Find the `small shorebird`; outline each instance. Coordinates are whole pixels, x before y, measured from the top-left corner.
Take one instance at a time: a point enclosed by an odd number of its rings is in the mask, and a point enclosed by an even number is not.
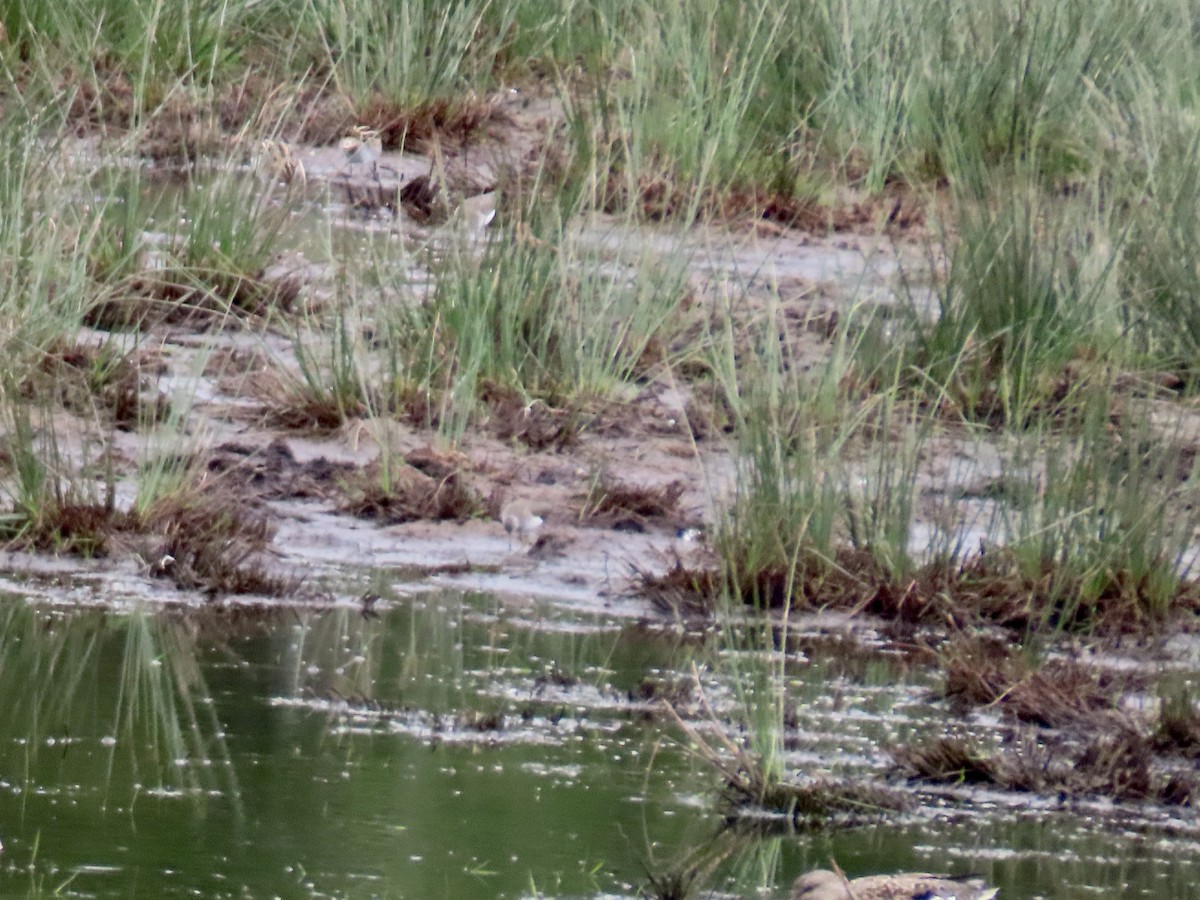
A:
[[[348,167],[360,166],[365,167],[369,166],[373,177],[379,182],[378,168],[377,164],[382,152],[381,136],[379,131],[362,126],[355,126],[349,135],[342,139],[340,145]]]
[[[802,876],[794,883],[789,900],[992,900],[998,896],[998,889],[982,886],[977,879],[960,879],[947,876],[911,873],[868,876],[850,880],[838,873],[824,869],[812,871]]]
[[[522,499],[517,499],[506,502],[500,512],[500,520],[506,531],[510,536],[515,532],[519,541],[523,544],[527,543],[532,544],[535,536],[544,521],[529,501]]]
[[[496,217],[496,197],[494,192],[490,191],[465,198],[460,204],[456,212],[456,216],[461,226],[470,234],[478,234],[488,227]]]

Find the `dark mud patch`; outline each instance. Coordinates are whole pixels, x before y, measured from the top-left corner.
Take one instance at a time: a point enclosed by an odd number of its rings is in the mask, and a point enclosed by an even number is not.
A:
[[[261,449],[245,444],[231,442],[219,445],[208,457],[204,465],[208,472],[219,475],[238,490],[262,500],[313,499],[340,495],[347,481],[353,480],[359,470],[354,464],[341,461],[331,461],[322,456],[305,462],[298,461],[286,441],[277,438]]]

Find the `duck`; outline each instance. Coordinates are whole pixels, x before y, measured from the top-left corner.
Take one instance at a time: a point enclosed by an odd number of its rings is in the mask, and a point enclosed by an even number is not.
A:
[[[877,875],[848,879],[830,870],[817,869],[800,876],[793,885],[789,900],[995,900],[1000,890],[982,885],[977,879],[918,873],[902,873],[890,875]]]

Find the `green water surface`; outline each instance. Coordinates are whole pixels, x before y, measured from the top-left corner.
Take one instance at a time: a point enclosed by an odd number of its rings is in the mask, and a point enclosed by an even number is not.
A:
[[[712,772],[683,749],[678,731],[640,702],[644,682],[677,683],[701,652],[679,640],[616,621],[548,609],[510,609],[489,597],[444,593],[403,601],[376,618],[352,608],[321,612],[97,612],[39,608],[13,597],[0,604],[0,892],[3,896],[150,897],[305,897],[478,898],[633,896],[647,875],[688,857],[702,874],[696,896],[784,896],[791,877],[834,856],[850,874],[916,867],[980,873],[1001,886],[1003,897],[1199,897],[1197,843],[1185,834],[1124,832],[1074,817],[1007,809],[992,816],[946,814],[839,832],[734,840],[717,836]],[[813,665],[812,701],[827,691],[830,668]],[[885,693],[894,678],[873,676]]]

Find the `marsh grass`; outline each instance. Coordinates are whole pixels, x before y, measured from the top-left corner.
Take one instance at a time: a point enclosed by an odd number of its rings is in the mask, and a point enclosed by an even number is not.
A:
[[[1200,316],[1193,301],[1200,283],[1200,272],[1193,255],[1200,232],[1196,217],[1200,209],[1200,164],[1197,159],[1200,143],[1193,126],[1164,124],[1165,134],[1147,136],[1158,143],[1150,148],[1143,164],[1148,168],[1135,184],[1125,186],[1130,194],[1126,201],[1131,224],[1124,278],[1132,323],[1140,345],[1163,364],[1180,372],[1191,385],[1196,381],[1196,360],[1200,351]]]
[[[595,205],[641,209],[646,215],[688,218],[703,210],[762,208],[772,198],[802,197],[849,180],[876,194],[890,181],[955,180],[961,156],[993,167],[1031,159],[1046,182],[1061,181],[1108,166],[1095,135],[1125,135],[1130,129],[1120,110],[1133,107],[1146,117],[1147,85],[1170,84],[1172,108],[1187,102],[1186,73],[1195,68],[1186,12],[1173,6],[1147,18],[1140,5],[1110,0],[1096,4],[1030,2],[999,7],[912,0],[902,6],[799,0],[718,5],[692,0],[672,4],[599,1],[551,8],[524,0],[475,0],[453,6],[422,1],[393,8],[370,3],[309,0],[297,7],[233,0],[215,4],[173,4],[158,0],[106,0],[96,10],[35,0],[4,11],[9,79],[25,87],[61,85],[63,71],[74,72],[86,95],[108,94],[108,107],[127,110],[125,126],[179,106],[210,110],[223,91],[265,75],[276,80],[330,79],[329,93],[346,99],[356,116],[382,129],[389,147],[478,133],[495,111],[488,94],[511,83],[552,83],[566,101],[573,184],[588,183]]]
[[[317,22],[317,36],[338,89],[351,99],[360,119],[380,128],[387,146],[412,149],[440,132],[462,136],[471,134],[488,120],[491,111],[482,98],[493,86],[493,72],[501,65],[517,5],[509,0],[479,0],[449,5],[426,0],[398,5],[379,4],[365,0],[342,2],[308,0],[305,12]]]
[[[170,413],[170,402],[164,394],[153,389],[151,380],[163,373],[162,363],[153,353],[137,348],[127,352],[110,342],[89,345],[60,342],[48,347],[40,362],[22,381],[19,388],[23,397],[36,401],[40,398],[51,399],[60,406],[84,418],[111,425],[122,431],[132,431],[164,421]]]
[[[10,474],[0,485],[11,507],[0,519],[0,534],[12,547],[78,555],[83,557],[140,556],[151,576],[168,577],[181,588],[201,590],[211,595],[249,593],[276,596],[295,591],[297,580],[268,570],[266,551],[275,535],[273,525],[235,493],[221,494],[219,483],[206,479],[203,491],[188,462],[175,456],[147,468],[138,480],[139,499],[128,509],[117,507],[115,496],[116,473],[107,444],[98,439],[100,458],[94,465],[88,454],[98,452],[85,443],[80,451],[62,447],[54,428],[34,429],[23,404],[6,404],[11,418],[5,425],[10,439]],[[96,467],[103,476],[97,480],[90,472]]]
[[[899,324],[884,319],[867,327],[889,330],[893,339],[863,340],[860,365],[865,372],[889,367],[887,356],[899,353],[903,385],[925,402],[951,415],[1000,427],[1023,428],[1039,418],[1069,410],[1087,391],[1106,391],[1105,367],[1124,362],[1120,350],[1121,316],[1111,282],[1117,255],[1103,220],[1098,221],[1087,199],[1071,200],[1049,197],[1027,169],[976,173],[954,192],[951,228],[930,241],[929,256],[933,277],[907,275],[903,281],[903,317]]]
[[[148,186],[139,172],[130,173],[110,168],[95,179],[95,193],[107,199],[100,206],[94,224],[91,238],[87,244],[87,260],[89,275],[101,284],[118,284],[140,272],[145,264],[145,256],[153,247],[147,235],[154,213],[153,203],[147,199]]]
[[[733,495],[715,538],[722,572],[691,571],[680,565],[661,580],[643,581],[648,593],[685,608],[701,606],[706,591],[711,612],[721,609],[722,597],[784,610],[829,606],[909,621],[993,622],[1025,634],[1085,630],[1114,631],[1163,622],[1196,607],[1191,548],[1193,453],[1175,425],[1151,419],[1136,400],[1114,408],[1111,391],[1081,392],[1070,405],[1024,421],[1003,456],[1001,481],[1008,486],[1002,501],[991,506],[991,520],[959,524],[984,536],[978,548],[947,524],[930,530],[927,549],[913,546],[915,516],[923,495],[932,489],[921,469],[926,447],[943,426],[922,404],[907,400],[906,368],[894,364],[890,391],[880,381],[852,415],[828,413],[840,391],[855,387],[859,348],[847,336],[864,333],[849,323],[834,341],[825,368],[799,376],[787,364],[786,343],[774,338],[782,329],[759,326],[771,340],[750,341],[756,363],[731,369],[728,353],[717,353],[711,370],[732,379],[726,389],[734,410],[740,462]],[[1113,434],[1114,415],[1120,418],[1120,438]]]
[[[719,210],[736,191],[752,195],[759,184],[790,188],[797,178],[788,172],[786,145],[794,130],[795,90],[780,59],[786,12],[777,5],[761,1],[730,7],[689,1],[660,7],[646,6],[603,22],[611,31],[604,42],[612,49],[608,66],[569,88],[565,103],[569,134],[574,138],[571,178],[591,187],[590,203],[612,211],[631,209],[650,218],[691,221],[699,214]]]
[[[176,225],[169,234],[171,251],[162,282],[176,285],[185,292],[178,300],[196,308],[212,305],[217,313],[236,313],[265,316],[276,310],[286,311],[296,292],[295,286],[264,281],[265,269],[276,251],[287,210],[270,202],[270,195],[238,173],[222,166],[211,173],[188,177],[179,200],[179,216],[171,218]]]
[[[281,324],[290,330],[296,373],[271,423],[333,430],[357,418],[381,450],[375,465],[341,478],[342,511],[387,523],[485,514],[466,464],[401,457],[389,437],[398,418],[458,447],[474,427],[540,451],[576,443],[607,407],[621,414],[665,373],[695,399],[709,399],[730,439],[733,480],[708,558],[643,578],[663,605],[719,619],[732,705],[679,726],[719,779],[726,812],[771,807],[790,827],[857,821],[904,804],[869,785],[790,776],[784,751],[794,617],[802,608],[878,615],[886,628],[999,626],[1031,648],[1066,631],[1103,637],[1195,619],[1195,447],[1184,420],[1166,429],[1126,374],[1169,368],[1193,391],[1200,348],[1199,175],[1192,11],[1122,0],[1093,3],[826,0],[537,3],[521,0],[172,4],[159,0],[106,0],[89,8],[32,1],[1,10],[0,347],[10,364],[0,398],[7,448],[0,533],[18,545],[57,552],[139,554],[148,574],[203,594],[289,595],[298,584],[270,567],[274,525],[242,483],[201,467],[200,438],[187,438],[193,404],[143,405],[128,356],[73,356],[80,322],[107,329],[190,323],[215,330]],[[328,139],[352,119],[379,128],[389,148],[432,149],[435,169],[553,94],[563,110],[501,178],[501,216],[489,233],[443,230],[437,200],[424,245],[380,241],[360,273],[339,279],[330,305],[293,318],[299,286],[267,279],[292,198],[245,175],[238,143],[262,131]],[[881,214],[896,196],[927,239],[927,267],[903,272],[899,312],[872,319],[860,305],[828,328],[816,362],[775,300],[701,296],[690,226],[706,219],[766,217],[793,227],[911,230]],[[1106,793],[1123,800],[1192,802],[1195,779],[1170,780],[1146,763],[1152,751],[1195,753],[1195,698],[1166,698],[1154,733],[1121,727],[1067,747],[1014,738],[1001,754],[946,739],[898,755],[922,776],[1026,790]],[[208,727],[185,637],[130,626],[117,711],[123,729],[173,759],[202,754]],[[946,660],[949,694],[997,706],[1020,724],[1064,731],[1114,719],[1100,681],[1075,668],[963,654]],[[920,548],[915,524],[936,491],[922,465],[954,428],[996,439],[1005,491],[989,501],[982,532],[952,517]],[[51,423],[61,406],[97,425],[161,426],[145,443],[132,508],[117,508],[111,447],[98,437],[80,454]],[[116,124],[128,129],[118,149],[179,165],[176,182],[163,186],[104,157],[100,177],[68,153],[68,128]],[[669,519],[681,494],[598,480],[584,513],[608,522]],[[429,654],[455,658],[455,620],[439,610]],[[491,708],[451,718],[463,729],[504,727]],[[96,650],[75,643],[52,649],[54,661]],[[56,390],[33,391],[24,372],[45,374]],[[572,682],[555,667],[537,685]],[[80,667],[73,688],[100,682]],[[659,887],[687,892],[684,877]]]
[[[861,824],[907,808],[911,802],[904,794],[881,785],[827,776],[807,777],[785,771],[783,749],[786,696],[781,654],[753,654],[753,641],[747,641],[744,653],[727,646],[716,664],[733,689],[738,726],[733,734],[708,705],[701,689],[697,689],[702,699],[702,711],[711,727],[703,731],[668,705],[668,714],[687,739],[689,749],[718,779],[719,808],[730,827],[760,833],[773,827],[762,819],[762,812],[774,817],[774,828],[787,833],[797,829],[825,829],[835,823],[843,825]]]
[[[1156,748],[1160,751],[1189,756],[1200,752],[1200,710],[1195,689],[1185,684],[1172,684],[1168,681],[1159,686],[1159,710],[1153,733]]]
[[[107,555],[115,522],[122,520],[114,505],[115,473],[108,445],[94,433],[82,435],[76,446],[66,446],[53,424],[55,408],[48,397],[37,404],[31,403],[10,374],[4,379],[0,405],[4,417],[3,426],[7,439],[6,477],[0,480],[0,491],[7,496],[10,508],[0,517],[0,535],[15,546],[58,552],[72,552],[86,557]],[[84,475],[94,464],[104,476],[100,480]],[[84,418],[84,431],[91,424]]]
[[[782,779],[782,730],[774,726],[782,719],[775,715],[779,699],[778,687],[770,687],[771,678],[764,670],[747,668],[736,671],[733,683],[736,687],[751,690],[768,686],[770,700],[764,709],[756,704],[745,702],[745,694],[741,699],[738,711],[749,714],[761,712],[760,718],[745,723],[747,727],[743,736],[730,736],[720,724],[711,737],[703,733],[690,721],[683,718],[675,708],[667,704],[666,711],[687,740],[690,750],[721,779],[718,791],[730,799],[732,806],[760,806],[780,786]],[[710,707],[694,672],[697,693],[702,699],[702,712],[711,723],[720,721]],[[756,675],[768,675],[764,681]],[[754,699],[762,699],[757,692]]]
[[[714,540],[727,568],[727,582],[733,595],[757,606],[787,607],[804,596],[817,596],[822,579],[839,568],[836,558],[846,539],[851,510],[863,508],[846,493],[857,480],[848,464],[856,440],[866,433],[878,407],[868,403],[847,416],[843,389],[850,371],[853,328],[843,327],[832,338],[828,357],[809,372],[801,362],[788,321],[779,309],[769,307],[749,328],[749,337],[738,336],[734,325],[723,326],[725,339],[713,341],[712,371],[733,413],[739,463],[732,500]],[[855,522],[858,538],[873,541],[881,532],[868,537],[862,529],[883,526],[883,509],[900,499],[895,496],[883,505],[873,504],[870,524],[859,515]]]
[[[201,87],[212,86],[238,58],[245,33],[238,30],[246,23],[251,4],[225,1],[217,3],[174,3],[163,0],[105,0],[98,4],[63,4],[38,0],[8,6],[2,18],[13,60],[22,61],[52,83],[59,81],[64,70],[79,73],[103,92],[132,93],[134,117],[155,108],[182,80]]]
[[[14,373],[33,363],[47,346],[73,336],[90,296],[86,259],[95,211],[70,197],[74,182],[67,179],[59,167],[64,153],[61,112],[53,109],[31,116],[4,108],[0,117],[0,204],[6,213],[0,217],[0,308],[5,312],[0,330],[0,345]]]
[[[371,390],[366,372],[362,371],[366,353],[359,320],[349,308],[334,313],[333,322],[316,323],[307,318],[293,325],[292,347],[297,366],[297,378],[284,380],[277,391],[271,391],[268,419],[281,427],[333,430],[353,419],[384,410],[379,394]],[[317,329],[321,323],[325,326],[323,335]]]
[[[265,320],[291,311],[300,287],[287,277],[267,278],[267,270],[279,248],[288,212],[258,180],[247,177],[227,160],[222,166],[191,168],[180,176],[151,182],[142,175],[108,175],[108,196],[99,208],[89,242],[88,269],[96,284],[84,319],[90,326],[112,330],[147,329],[162,322],[191,323],[210,327],[230,319],[259,318]]]
[[[632,260],[610,257],[577,241],[558,224],[541,237],[524,230],[520,236],[499,233],[478,248],[456,241],[431,259],[432,288],[427,293],[402,276],[386,288],[388,307],[374,312],[380,350],[375,365],[363,359],[356,368],[383,384],[382,408],[411,407],[414,397],[428,398],[427,420],[453,441],[458,441],[469,423],[480,421],[491,404],[506,412],[498,417],[500,426],[512,421],[507,412],[515,399],[527,419],[543,408],[551,411],[551,431],[563,425],[553,410],[569,410],[596,400],[628,398],[655,347],[667,343],[672,316],[685,297],[683,260],[667,252],[635,251]],[[388,265],[384,271],[401,271],[404,266]]]
[[[1043,434],[1037,444],[1041,467],[1028,468],[1030,450],[1016,454],[1014,469],[1025,474],[1026,495],[1009,508],[1000,538],[1011,549],[1017,573],[1026,583],[1039,586],[1030,610],[1031,619],[1053,627],[1086,628],[1106,620],[1113,624],[1143,618],[1159,622],[1174,611],[1193,607],[1191,495],[1192,457],[1172,435],[1133,414],[1125,416],[1120,441],[1109,435],[1108,403],[1094,402],[1075,433]],[[1022,476],[1015,474],[1013,484],[1021,483]]]

